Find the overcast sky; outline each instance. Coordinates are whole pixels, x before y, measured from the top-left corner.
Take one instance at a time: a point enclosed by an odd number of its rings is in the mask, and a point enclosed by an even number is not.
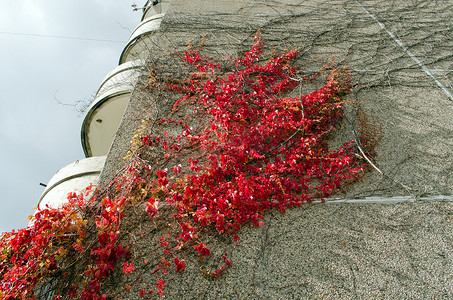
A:
[[[75,105],[78,101],[90,101],[107,73],[117,66],[120,54],[128,39],[131,32],[140,21],[141,13],[132,11],[131,4],[141,5],[146,1],[115,0],[0,0],[0,99],[1,103],[0,116],[0,232],[23,228],[28,224],[27,216],[31,215],[44,189],[39,183],[47,183],[54,174],[64,166],[84,157],[80,139],[80,130],[83,118],[72,106],[65,106],[57,102]],[[76,38],[76,39],[37,36],[33,35],[45,35]],[[99,40],[120,41],[111,42]]]

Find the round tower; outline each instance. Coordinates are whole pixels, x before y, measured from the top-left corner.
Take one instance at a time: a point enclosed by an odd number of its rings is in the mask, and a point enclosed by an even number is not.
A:
[[[111,144],[135,85],[138,78],[145,73],[145,64],[144,60],[137,60],[127,62],[118,66],[107,75],[103,81],[84,119],[81,130],[81,140],[83,149],[86,157],[107,155]]]
[[[54,208],[61,206],[67,199],[68,193],[83,190],[91,184],[97,184],[111,145],[138,78],[146,74],[146,63],[147,49],[153,35],[159,28],[162,19],[170,3],[159,0],[148,0],[142,8],[141,22],[132,33],[120,57],[120,64],[106,75],[95,95],[94,99],[88,109],[81,128],[81,142],[84,153],[87,158],[76,161],[59,170],[50,180],[39,201],[38,208],[43,209],[47,207]]]
[[[53,208],[57,208],[66,202],[68,193],[73,192],[79,192],[83,190],[91,184],[96,185],[98,182],[99,176],[104,165],[106,159],[105,155],[100,157],[92,157],[76,161],[59,170],[50,180],[39,201],[38,205],[38,209]]]

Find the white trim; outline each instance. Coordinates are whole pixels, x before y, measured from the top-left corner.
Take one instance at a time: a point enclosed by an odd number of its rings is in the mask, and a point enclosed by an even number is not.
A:
[[[317,199],[311,203],[339,204],[347,203],[351,204],[355,203],[370,204],[392,204],[410,202],[416,203],[414,202],[438,201],[453,202],[453,195],[433,195],[431,196],[421,197],[409,196],[405,196],[383,197],[375,196],[356,199],[325,199],[325,203]]]

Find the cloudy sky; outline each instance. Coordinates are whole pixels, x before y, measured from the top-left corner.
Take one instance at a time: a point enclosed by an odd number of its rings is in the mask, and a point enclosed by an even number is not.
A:
[[[24,227],[28,224],[27,217],[33,213],[33,208],[37,203],[44,188],[38,184],[48,182],[55,172],[68,164],[84,157],[80,139],[80,130],[83,118],[77,110],[77,103],[90,101],[106,74],[117,66],[120,54],[132,31],[139,22],[141,12],[133,12],[131,5],[135,3],[139,6],[146,1],[118,0],[0,0],[0,86],[1,90],[0,97],[0,233]]]

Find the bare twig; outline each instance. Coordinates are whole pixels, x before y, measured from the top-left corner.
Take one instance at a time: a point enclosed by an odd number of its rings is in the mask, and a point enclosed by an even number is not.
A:
[[[376,164],[372,162],[370,158],[366,155],[364,150],[359,140],[357,132],[354,127],[354,126],[350,120],[345,116],[345,118],[350,125],[352,129],[351,130],[353,134],[354,138],[354,141],[358,148],[361,154],[361,155],[357,154],[355,154],[364,159],[378,172],[384,177],[398,184],[404,188],[407,192],[411,192],[412,188],[409,187],[384,173],[382,170],[380,170]]]

